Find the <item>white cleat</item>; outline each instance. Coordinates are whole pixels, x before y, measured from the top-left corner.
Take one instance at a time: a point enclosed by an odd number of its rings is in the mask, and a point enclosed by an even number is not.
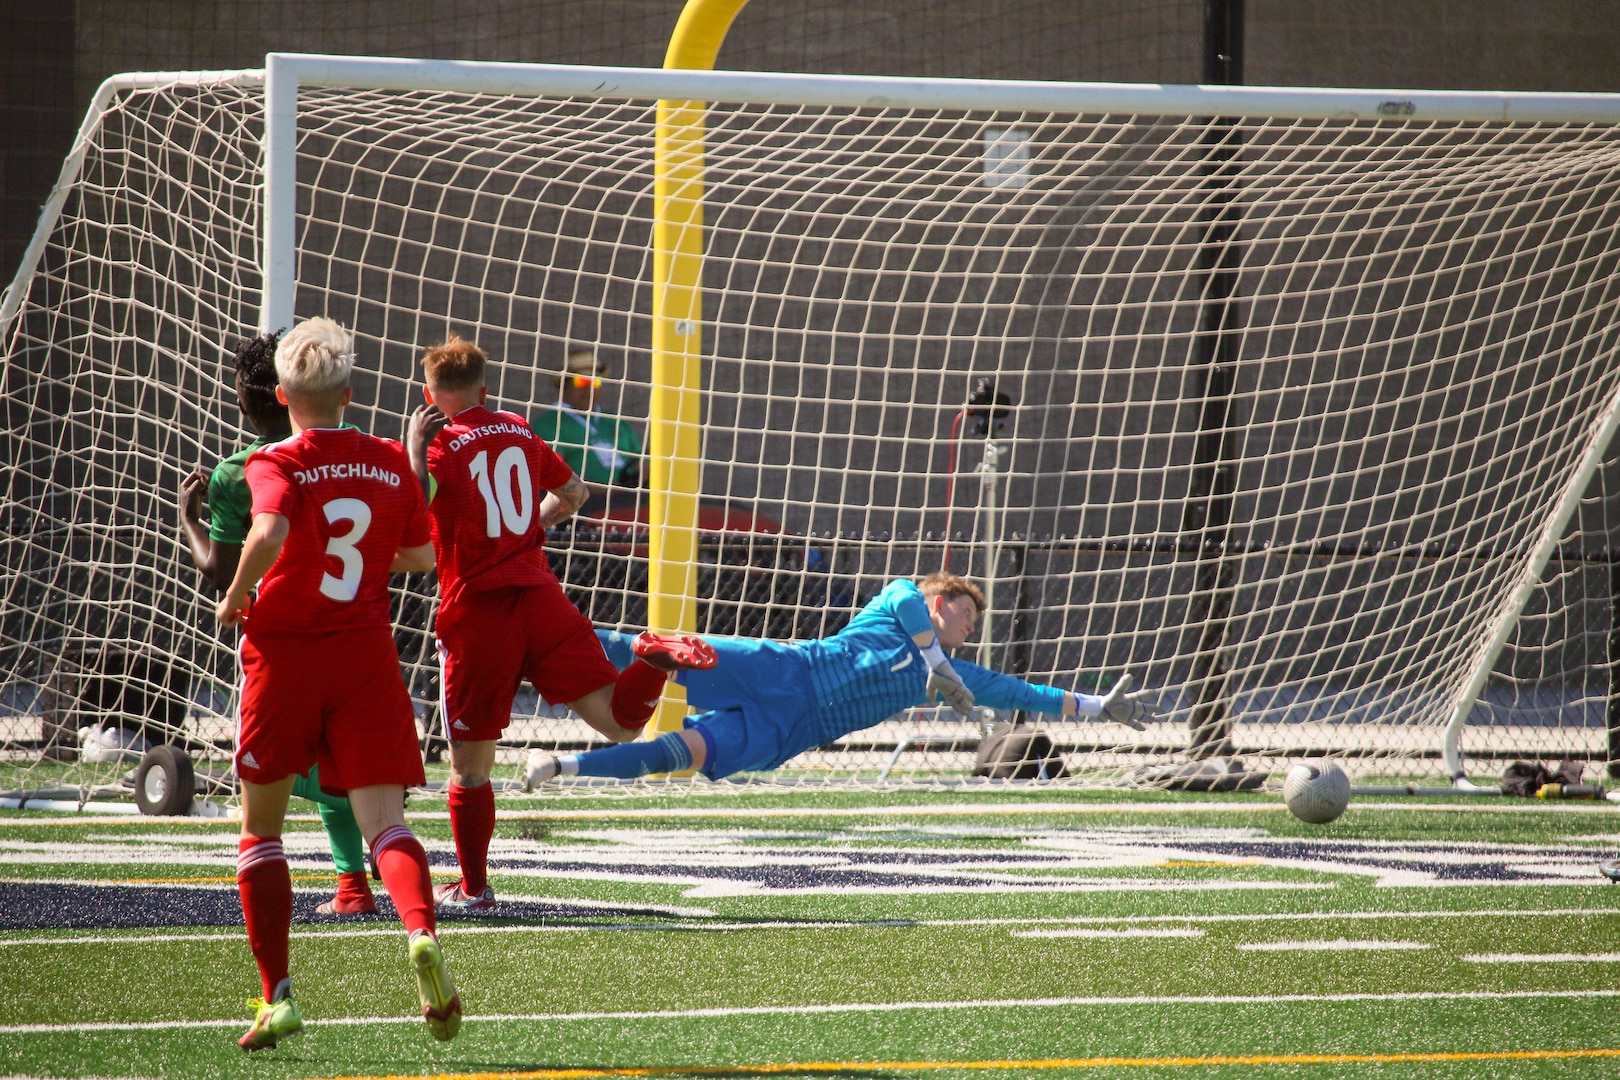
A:
[[[526,773],[523,787],[525,791],[533,791],[541,785],[558,775],[559,768],[557,758],[548,752],[536,749],[530,751],[527,758]]]

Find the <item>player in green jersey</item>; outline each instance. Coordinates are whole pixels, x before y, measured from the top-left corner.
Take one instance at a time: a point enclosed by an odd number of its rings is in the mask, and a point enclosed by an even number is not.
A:
[[[184,479],[180,489],[180,519],[195,565],[216,589],[223,592],[233,579],[251,520],[251,496],[245,477],[246,460],[254,451],[290,436],[292,430],[286,407],[277,400],[274,360],[278,334],[263,334],[240,342],[234,354],[238,404],[245,422],[258,436],[249,445],[221,461],[210,476],[197,469]],[[317,908],[323,914],[355,914],[377,910],[367,879],[364,841],[348,800],[321,792],[317,770],[312,768],[308,776],[296,779],[292,792],[315,803],[327,833],[339,879],[337,894]],[[203,517],[203,495],[206,490],[208,517]]]

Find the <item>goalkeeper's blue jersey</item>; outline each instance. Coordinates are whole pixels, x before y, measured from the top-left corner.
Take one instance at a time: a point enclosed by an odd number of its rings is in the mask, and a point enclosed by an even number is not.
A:
[[[933,629],[924,598],[914,581],[893,580],[835,636],[791,645],[741,638],[709,638],[721,658],[715,670],[681,672],[680,681],[687,686],[689,703],[701,710],[745,708],[753,723],[768,722],[796,731],[789,756],[872,725],[925,702],[929,666],[911,636]],[[979,705],[1001,709],[1061,714],[1065,690],[1031,684],[959,659],[950,662]]]

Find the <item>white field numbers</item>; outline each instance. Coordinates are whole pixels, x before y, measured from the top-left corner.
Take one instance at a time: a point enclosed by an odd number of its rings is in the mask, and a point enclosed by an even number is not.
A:
[[[323,575],[319,591],[329,598],[342,603],[352,602],[357,594],[363,571],[363,559],[357,547],[367,532],[372,520],[372,511],[368,504],[357,498],[339,498],[325,503],[322,508],[327,523],[335,525],[343,520],[353,522],[353,527],[343,534],[330,536],[325,551],[328,556],[337,558],[343,565],[342,577],[335,577],[329,573]]]
[[[488,451],[481,451],[470,461],[469,470],[485,503],[487,536],[493,538],[500,536],[503,523],[508,531],[520,537],[528,532],[534,508],[533,488],[522,446],[512,445],[503,450],[496,459],[492,476],[489,468]]]

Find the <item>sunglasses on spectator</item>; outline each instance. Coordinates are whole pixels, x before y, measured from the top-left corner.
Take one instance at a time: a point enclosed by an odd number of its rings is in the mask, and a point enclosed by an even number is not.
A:
[[[593,377],[580,375],[574,375],[572,378],[572,384],[574,388],[579,389],[591,388],[599,390],[602,385],[602,379]]]

